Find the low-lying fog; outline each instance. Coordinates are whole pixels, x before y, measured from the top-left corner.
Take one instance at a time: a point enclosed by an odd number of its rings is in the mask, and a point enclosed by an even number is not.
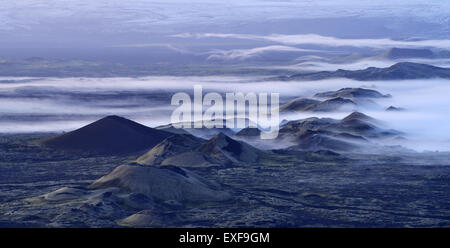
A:
[[[346,87],[363,87],[377,90],[384,94],[391,94],[392,98],[374,100],[376,104],[369,106],[361,106],[358,110],[382,121],[386,127],[404,132],[407,140],[404,145],[417,150],[443,150],[450,151],[450,104],[450,80],[441,79],[361,82],[347,79],[338,79],[318,81],[286,82],[270,81],[252,77],[224,77],[156,77],[134,78],[0,78],[0,133],[54,132],[69,131],[80,127],[104,116],[113,114],[124,116],[150,126],[156,126],[170,122],[170,116],[174,107],[170,105],[171,96],[176,92],[193,93],[193,85],[199,84],[203,86],[204,91],[231,92],[280,93],[280,101],[284,103],[296,97],[311,97],[318,92],[336,90]],[[341,118],[349,114],[351,110],[334,113],[301,113],[293,115],[281,115],[279,119],[300,119],[314,116],[323,117]],[[391,105],[406,110],[391,112],[384,111]]]

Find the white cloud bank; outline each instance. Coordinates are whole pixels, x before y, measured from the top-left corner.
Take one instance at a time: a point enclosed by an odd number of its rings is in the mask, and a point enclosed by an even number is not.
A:
[[[288,45],[316,45],[332,47],[341,47],[346,46],[350,47],[373,48],[381,49],[393,47],[410,48],[421,48],[425,47],[447,49],[450,47],[450,39],[430,40],[393,40],[389,38],[369,39],[349,39],[318,35],[316,34],[301,34],[285,35],[281,34],[261,35],[242,34],[222,33],[183,33],[175,35],[171,37],[184,38],[195,38],[199,39],[206,38],[219,38],[236,39],[255,40],[259,40],[271,42]]]
[[[214,50],[208,53],[212,54],[207,58],[209,59],[232,60],[236,59],[243,60],[266,53],[271,52],[320,52],[319,50],[305,49],[298,48],[289,46],[273,45],[274,46],[256,47],[258,48],[244,49],[222,50]]]
[[[106,115],[113,114],[122,115],[150,126],[154,126],[169,123],[172,107],[170,103],[170,94],[163,100],[163,104],[155,104],[152,99],[144,100],[155,95],[150,92],[164,89],[171,92],[184,92],[191,93],[195,84],[202,84],[204,91],[231,92],[253,92],[280,93],[280,98],[295,97],[309,97],[318,92],[337,90],[344,87],[360,87],[376,89],[384,94],[392,94],[392,98],[377,101],[381,108],[366,108],[361,111],[386,123],[387,128],[391,128],[404,132],[409,142],[404,144],[417,150],[443,150],[450,151],[450,99],[447,94],[450,90],[450,80],[439,79],[417,80],[402,80],[363,82],[346,79],[336,79],[316,81],[285,82],[275,81],[268,81],[253,77],[156,77],[134,78],[45,78],[26,83],[21,82],[17,83],[2,84],[0,88],[0,116],[14,116],[18,118],[8,120],[0,118],[0,132],[22,132],[71,130]],[[383,109],[391,105],[407,109],[401,112],[387,112]],[[327,113],[322,115],[334,118],[341,118],[350,113]],[[295,119],[317,116],[317,113],[304,113],[291,117]],[[86,102],[85,97],[87,93],[100,95],[96,98]],[[142,94],[125,98],[122,94],[128,92],[138,92]],[[41,97],[37,98],[27,97],[30,92],[37,92]],[[28,116],[42,116],[37,120],[22,120]],[[107,95],[117,96],[117,100],[103,99]],[[117,107],[127,103],[131,103],[137,105],[133,107]],[[19,94],[25,86],[27,91],[23,95]],[[52,97],[55,92],[59,92],[57,96],[67,96],[67,97]],[[52,89],[48,94],[46,89]],[[69,95],[71,100],[66,99]]]

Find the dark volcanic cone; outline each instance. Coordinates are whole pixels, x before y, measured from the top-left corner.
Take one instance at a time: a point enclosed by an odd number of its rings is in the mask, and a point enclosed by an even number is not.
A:
[[[402,108],[391,106],[390,106],[384,110],[389,111],[404,111],[404,109]]]
[[[177,135],[169,137],[136,160],[140,165],[170,165],[184,167],[197,167],[220,166],[225,166],[240,162],[249,163],[256,162],[261,151],[244,142],[235,140],[221,133],[208,140],[205,140],[189,135]]]
[[[220,133],[209,140],[202,145],[196,150],[200,152],[205,156],[209,158],[216,158],[219,160],[225,161],[228,160],[234,162],[238,161],[245,162],[255,162],[257,159],[259,150],[244,142],[235,140],[229,137],[222,133]]]
[[[149,151],[141,156],[136,160],[139,164],[146,165],[156,165],[160,164],[167,165],[165,164],[178,165],[183,165],[187,166],[192,165],[201,165],[205,163],[205,162],[202,156],[197,154],[194,154],[193,150],[204,142],[205,140],[196,137],[188,134],[177,134],[179,135],[174,135],[164,140]],[[173,157],[184,153],[184,157],[180,156],[179,160],[174,159]]]
[[[118,116],[108,116],[74,131],[41,141],[42,145],[56,149],[62,150],[86,152],[105,155],[115,155],[131,153],[151,148],[173,134],[167,132],[151,128]]]
[[[356,112],[353,112],[349,115],[342,119],[341,122],[345,123],[346,122],[350,122],[355,120],[367,122],[372,123],[376,123],[377,121],[377,120],[360,112],[354,111]]]
[[[254,128],[248,127],[243,129],[236,134],[236,136],[253,137],[259,137],[261,135],[261,131],[257,128]]]
[[[157,167],[149,166],[121,165],[108,174],[97,180],[89,186],[89,189],[119,188],[121,191],[143,194],[155,200],[164,202],[169,201],[176,201],[181,203],[188,202],[192,203],[213,202],[225,201],[231,199],[231,195],[220,189],[220,185],[212,181],[206,180],[194,173],[182,168],[171,166]]]

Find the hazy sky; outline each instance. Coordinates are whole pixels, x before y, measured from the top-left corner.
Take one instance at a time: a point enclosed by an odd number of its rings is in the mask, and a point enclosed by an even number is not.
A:
[[[271,50],[297,52],[316,47],[303,47],[299,44],[295,47],[279,46],[293,43],[279,44],[281,40],[267,39],[241,39],[236,36],[225,39],[212,37],[206,40],[193,37],[183,38],[172,36],[186,33],[195,34],[213,33],[218,34],[241,34],[271,37],[275,35],[289,35],[293,39],[304,40],[305,36],[297,35],[320,35],[324,37],[352,39],[391,39],[398,40],[427,39],[441,40],[450,38],[450,8],[446,1],[390,0],[367,1],[363,0],[284,0],[233,0],[223,1],[201,0],[166,0],[162,1],[134,0],[21,0],[8,1],[3,0],[0,4],[0,59],[37,57],[71,59],[109,60],[124,62],[144,60],[157,50],[163,58],[162,52],[172,56],[186,51],[214,58],[245,58],[253,54],[261,54]],[[358,40],[345,41],[360,44]]]
[[[407,17],[418,18],[431,23],[448,23],[449,17],[449,6],[446,1],[434,0],[430,1],[418,0],[379,0],[375,1],[363,0],[302,0],[298,1],[252,0],[233,0],[223,1],[201,0],[166,0],[162,1],[132,0],[125,1],[113,0],[17,0],[13,1],[1,1],[0,6],[0,30],[7,30],[23,31],[42,26],[65,26],[69,28],[89,30],[96,30],[100,29],[105,32],[119,32],[128,29],[139,32],[146,32],[148,28],[160,25],[191,24],[199,25],[208,24],[217,24],[238,21],[259,21],[275,19],[298,18],[338,17],[353,16],[378,17]],[[94,24],[87,26],[79,26],[86,23]]]
[[[201,0],[166,0],[162,1],[134,0],[121,1],[115,0],[23,0],[8,1],[3,0],[0,4],[0,32],[2,39],[6,39],[10,36],[28,38],[33,35],[36,39],[42,36],[48,38],[52,37],[67,42],[70,38],[79,39],[76,35],[65,37],[61,36],[73,33],[80,35],[92,35],[93,43],[97,37],[112,35],[133,33],[137,37],[142,38],[144,34],[161,33],[176,33],[182,31],[200,31],[204,29],[221,32],[229,28],[237,31],[241,28],[249,27],[253,24],[260,27],[246,30],[261,33],[270,31],[272,26],[281,33],[302,29],[301,24],[292,20],[301,19],[334,18],[351,17],[356,28],[359,19],[368,18],[378,18],[387,19],[389,23],[383,23],[384,29],[395,29],[405,21],[411,24],[420,23],[425,27],[429,25],[438,25],[448,30],[450,8],[447,1],[399,0],[380,0],[376,1],[358,0],[303,0],[299,1],[249,0],[233,0],[223,1]],[[278,22],[282,20],[291,20],[291,27],[285,23]],[[328,22],[329,27],[337,24]],[[410,24],[409,29],[415,29]],[[376,27],[365,26],[370,29]]]

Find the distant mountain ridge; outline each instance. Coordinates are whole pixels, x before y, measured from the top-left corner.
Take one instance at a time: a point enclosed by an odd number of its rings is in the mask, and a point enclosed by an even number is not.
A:
[[[325,112],[336,111],[344,107],[354,108],[357,105],[352,100],[339,97],[335,97],[333,98],[322,101],[319,101],[307,98],[298,98],[280,107],[280,111],[291,111],[320,112]]]
[[[335,91],[331,91],[321,92],[314,95],[314,97],[321,98],[333,98],[337,97],[350,98],[385,98],[392,97],[389,95],[384,95],[379,92],[375,90],[370,89],[358,88],[342,88],[339,90]]]
[[[420,79],[439,78],[450,78],[450,68],[445,68],[424,64],[408,62],[400,62],[386,68],[367,67],[366,69],[353,71],[349,70],[344,70],[340,69],[335,71],[323,71],[319,72],[295,74],[290,76],[286,76],[276,77],[275,79],[286,81],[295,80],[319,80],[335,78],[347,78],[361,81],[384,80]]]

